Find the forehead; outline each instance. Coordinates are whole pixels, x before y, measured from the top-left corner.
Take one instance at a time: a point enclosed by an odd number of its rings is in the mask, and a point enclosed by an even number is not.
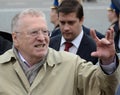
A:
[[[27,20],[30,19],[28,20],[33,19],[39,19],[45,21],[45,18],[41,16],[31,15],[24,15],[19,17],[19,21]]]
[[[45,18],[41,16],[36,16],[26,15],[19,18],[19,23],[24,23],[22,24],[31,22],[36,23],[34,22],[38,23],[42,23],[46,24],[46,22]]]
[[[51,12],[57,14],[57,9],[51,9]]]
[[[75,12],[70,13],[66,14],[61,12],[59,14],[59,20],[65,20],[70,19],[68,20],[72,19],[70,20],[77,19],[78,19]]]
[[[45,18],[41,16],[36,16],[26,15],[22,17],[19,19],[19,21],[18,25],[21,27],[27,28],[28,27],[40,27],[47,28],[47,24]]]
[[[108,10],[108,14],[109,13],[115,14],[115,11],[111,10]]]

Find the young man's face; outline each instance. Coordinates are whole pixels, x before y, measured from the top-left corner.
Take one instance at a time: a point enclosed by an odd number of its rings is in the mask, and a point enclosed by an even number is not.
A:
[[[66,14],[65,14],[61,12],[59,14],[59,23],[61,32],[64,38],[68,41],[72,41],[73,40],[80,34],[82,25],[83,23],[83,17],[81,20],[77,17],[75,12],[70,13]]]

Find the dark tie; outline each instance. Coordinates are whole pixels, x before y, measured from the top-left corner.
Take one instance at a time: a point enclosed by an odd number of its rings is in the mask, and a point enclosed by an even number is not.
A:
[[[70,49],[73,45],[73,44],[69,42],[65,42],[65,47],[64,51],[69,51],[69,47]]]

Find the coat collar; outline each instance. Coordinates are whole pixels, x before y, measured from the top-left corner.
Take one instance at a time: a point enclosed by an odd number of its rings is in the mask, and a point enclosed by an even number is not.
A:
[[[0,60],[1,58],[0,63],[0,64],[3,63],[10,62],[8,61],[14,60],[12,61],[16,60],[16,58],[13,52],[13,49],[11,49],[5,52],[5,53],[0,56]]]
[[[61,62],[61,58],[59,54],[56,52],[58,51],[56,51],[51,48],[49,48],[47,59],[47,64],[52,67],[53,66],[56,64],[62,63]]]
[[[53,50],[54,49],[49,48],[48,54],[46,62],[47,62],[48,66],[52,66],[51,67],[55,65],[56,64],[62,63],[61,62],[61,58],[59,54],[58,55],[57,51]],[[10,61],[14,59],[15,61],[16,59],[16,58],[13,52],[13,49],[11,49],[9,50],[2,55],[0,56],[1,62],[0,60],[0,64],[3,63],[9,62]]]

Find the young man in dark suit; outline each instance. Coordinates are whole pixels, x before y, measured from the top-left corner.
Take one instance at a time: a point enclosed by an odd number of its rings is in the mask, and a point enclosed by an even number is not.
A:
[[[96,45],[92,38],[88,35],[85,33],[88,33],[90,30],[85,27],[83,27],[84,16],[82,4],[81,6],[80,2],[79,4],[77,0],[73,0],[72,2],[64,1],[59,5],[58,9],[59,23],[61,33],[62,34],[55,37],[51,38],[49,47],[54,48],[54,49],[59,51],[60,50],[64,50],[65,46],[65,42],[71,42],[73,44],[71,48],[70,47],[69,52],[71,52],[78,55],[83,58],[87,60],[87,61],[91,61],[95,64],[97,63],[98,59],[99,58],[93,57],[91,56],[91,52],[95,51],[96,49]]]

